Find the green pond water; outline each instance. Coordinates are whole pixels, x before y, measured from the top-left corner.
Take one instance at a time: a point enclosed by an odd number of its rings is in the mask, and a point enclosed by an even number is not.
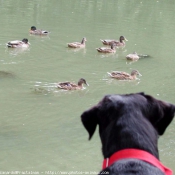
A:
[[[105,94],[121,94],[139,92],[144,92],[162,100],[175,104],[175,95],[174,91],[175,83],[174,77],[175,73],[175,51],[174,47],[175,43],[175,14],[174,16],[175,3],[173,0],[165,1],[161,0],[155,1],[129,0],[70,0],[35,0],[31,1],[23,0],[7,0],[9,1],[0,0],[0,21],[1,25],[0,44],[0,79],[1,83],[0,94],[0,167],[0,171],[35,171],[43,174],[49,171],[63,172],[78,171],[88,172],[92,171],[96,172],[100,171],[103,158],[101,151],[101,144],[97,131],[90,142],[88,139],[88,134],[81,123],[80,116],[83,111],[96,104]],[[160,158],[163,163],[175,171],[174,163],[175,155],[175,119],[167,129],[165,133],[159,140],[159,146]],[[96,51],[96,48],[103,46],[100,39],[117,39],[123,34],[128,40],[124,49],[117,49],[116,54],[101,54]],[[124,71],[130,73],[132,69],[137,69],[142,75],[139,81],[131,81],[131,82],[112,80],[108,77],[107,72],[114,70]],[[90,86],[85,86],[85,89],[77,91],[61,91],[56,88],[56,83],[60,81],[70,81],[77,82],[81,77],[86,79]],[[11,40],[20,40],[27,37],[31,44],[29,49],[8,49],[5,44]],[[29,34],[29,28],[34,25],[41,29],[45,29],[51,31],[50,35],[45,37],[35,36]],[[67,42],[81,41],[83,37],[87,38],[86,49],[76,50],[67,48]],[[141,59],[136,62],[127,62],[125,56],[134,51],[143,54],[147,54],[151,57]]]

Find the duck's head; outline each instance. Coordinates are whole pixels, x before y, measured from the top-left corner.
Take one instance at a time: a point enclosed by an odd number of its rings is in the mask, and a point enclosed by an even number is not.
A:
[[[86,37],[83,37],[83,41],[87,41]]]
[[[134,55],[138,55],[136,51],[133,52]]]
[[[85,84],[88,86],[89,86],[89,85],[84,78],[82,78],[78,81],[78,85],[82,86],[80,85]]]
[[[36,29],[35,25],[34,27],[33,25],[31,28],[32,31],[35,31]]]
[[[87,42],[86,37],[83,37],[81,44],[82,42],[82,44],[86,42],[86,40]]]
[[[29,43],[27,38],[25,38],[21,41],[26,44],[31,44]]]
[[[109,45],[111,45],[111,49],[114,49],[116,46],[117,45],[113,42]]]
[[[131,75],[132,76],[137,76],[135,75],[142,76],[139,72],[138,70],[132,70]]]
[[[124,41],[128,41],[124,36],[120,36],[120,42]]]

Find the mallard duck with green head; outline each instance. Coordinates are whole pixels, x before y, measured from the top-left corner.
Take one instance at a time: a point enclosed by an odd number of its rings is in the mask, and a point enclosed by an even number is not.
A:
[[[78,82],[78,84],[71,82],[66,81],[68,82],[59,82],[57,85],[58,88],[66,90],[79,90],[83,89],[83,84],[86,84],[88,87],[89,85],[84,78],[81,78]]]
[[[132,69],[131,74],[121,71],[112,71],[111,73],[107,72],[110,77],[118,80],[136,80],[137,78],[137,76],[142,76],[139,72],[138,70],[133,70]]]
[[[44,30],[38,29],[34,26],[33,25],[29,31],[30,34],[37,35],[48,35],[50,32],[46,30]]]
[[[9,41],[6,45],[8,46],[6,47],[13,48],[25,48],[29,47],[30,43],[29,43],[27,38],[22,39],[24,40],[17,40]]]

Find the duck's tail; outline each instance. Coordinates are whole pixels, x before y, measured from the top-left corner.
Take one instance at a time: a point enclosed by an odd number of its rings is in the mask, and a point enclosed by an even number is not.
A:
[[[42,33],[43,34],[50,34],[52,32],[43,30]]]
[[[104,45],[108,45],[108,43],[104,40],[100,39],[100,40]]]
[[[111,77],[113,77],[111,73],[107,72],[107,74]]]
[[[146,58],[150,57],[150,55],[144,54],[139,54],[137,55],[141,58]]]
[[[5,45],[10,48],[14,47],[13,46],[12,44],[8,43]]]
[[[103,44],[106,45],[111,45],[105,40],[100,39]]]
[[[97,51],[100,52],[101,52],[101,49],[100,48],[96,48]]]
[[[63,89],[61,85],[57,84],[57,86],[56,84],[57,88]]]

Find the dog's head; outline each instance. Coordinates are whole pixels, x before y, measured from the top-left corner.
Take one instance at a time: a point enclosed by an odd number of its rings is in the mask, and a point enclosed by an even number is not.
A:
[[[117,121],[117,119],[122,117],[123,115],[127,115],[127,113],[129,118],[132,114],[137,115],[139,121],[139,117],[143,117],[147,119],[153,126],[159,135],[163,135],[167,127],[171,122],[174,116],[175,110],[175,106],[172,104],[156,99],[149,95],[147,95],[143,93],[136,93],[136,94],[114,95],[106,95],[98,104],[86,111],[81,115],[82,122],[89,134],[89,138],[90,140],[96,130],[96,126],[99,125],[99,134],[101,135],[104,130],[110,125],[112,121]]]

